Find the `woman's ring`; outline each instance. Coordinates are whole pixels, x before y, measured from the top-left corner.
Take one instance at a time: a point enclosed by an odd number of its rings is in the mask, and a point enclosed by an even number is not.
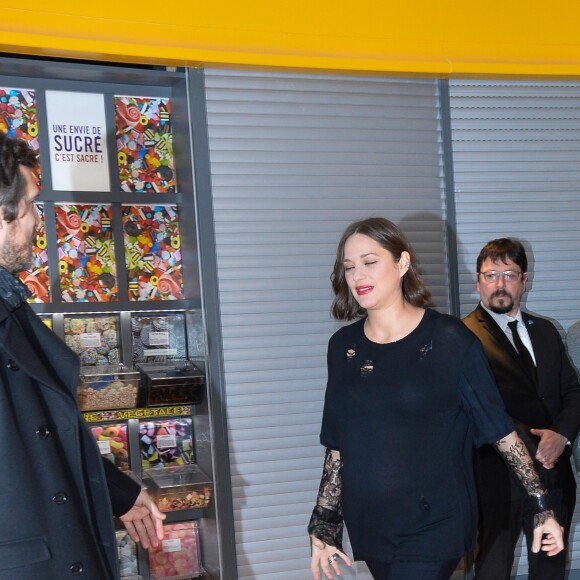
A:
[[[337,560],[337,554],[334,554],[330,556],[329,555],[328,560],[329,564],[333,565],[332,564]]]

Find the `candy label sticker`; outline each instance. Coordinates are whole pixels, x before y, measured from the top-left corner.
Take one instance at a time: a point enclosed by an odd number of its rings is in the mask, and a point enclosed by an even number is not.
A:
[[[181,541],[178,537],[173,539],[162,540],[163,552],[169,553],[172,552],[177,552],[181,551]]]
[[[175,448],[177,445],[177,443],[175,435],[157,435],[157,445],[158,449]]]
[[[169,332],[150,332],[149,335],[150,345],[154,346],[169,345]]]
[[[84,348],[95,347],[101,347],[101,334],[97,332],[92,333],[80,333],[80,346]]]
[[[37,110],[34,90],[13,88],[0,88],[0,132],[4,133],[11,137],[23,139],[27,141],[34,151],[39,152]]]
[[[99,448],[100,453],[103,455],[107,455],[111,453],[111,445],[110,441],[97,441],[97,444]]]
[[[143,354],[145,358],[152,357],[165,357],[174,358],[178,354],[176,349],[168,348],[164,349],[158,348],[160,349],[147,349],[143,350]]]

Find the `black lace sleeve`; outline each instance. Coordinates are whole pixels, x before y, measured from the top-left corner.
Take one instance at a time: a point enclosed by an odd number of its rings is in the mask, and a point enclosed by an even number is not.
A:
[[[316,505],[313,511],[308,527],[308,533],[323,541],[325,544],[333,546],[342,551],[343,527],[342,502],[342,460],[333,458],[331,450],[327,448],[324,463],[323,471]]]
[[[533,516],[533,527],[535,528],[541,525],[549,518],[556,518],[549,500],[548,491],[542,483],[533,463],[532,459],[522,439],[514,433],[492,444],[503,458],[509,468],[518,478],[528,494],[527,516]]]

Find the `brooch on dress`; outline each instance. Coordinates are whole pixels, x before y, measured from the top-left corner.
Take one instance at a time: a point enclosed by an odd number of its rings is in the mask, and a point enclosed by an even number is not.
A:
[[[429,352],[433,349],[432,342],[431,340],[430,343],[426,344],[419,348],[419,360],[423,360]]]
[[[349,348],[347,349],[346,353],[346,357],[347,361],[349,361],[353,359],[356,355],[356,344],[354,344]]]
[[[360,369],[361,377],[364,378],[368,377],[373,371],[374,369],[374,365],[372,361],[370,360],[366,360],[362,365]]]

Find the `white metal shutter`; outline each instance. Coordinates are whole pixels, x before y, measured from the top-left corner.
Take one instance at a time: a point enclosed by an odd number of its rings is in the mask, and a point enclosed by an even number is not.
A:
[[[327,340],[337,326],[328,313],[331,303],[330,276],[337,241],[345,226],[354,219],[380,214],[400,223],[417,250],[439,310],[448,311],[441,136],[437,81],[218,70],[207,70],[205,79],[218,272],[238,568],[240,579],[309,579],[309,546],[306,527],[316,496],[321,473],[323,452],[318,440],[326,375]]]
[[[563,332],[580,318],[580,108],[580,82],[466,81],[452,80],[450,84],[451,118],[457,228],[461,315],[466,315],[477,304],[478,296],[475,290],[475,262],[481,247],[492,238],[516,236],[522,240],[528,252],[531,286],[524,300],[527,309],[552,319]],[[572,542],[572,568],[580,568],[580,541]],[[526,557],[518,557],[513,571],[523,575],[527,569]],[[578,537],[578,509],[570,538]]]

